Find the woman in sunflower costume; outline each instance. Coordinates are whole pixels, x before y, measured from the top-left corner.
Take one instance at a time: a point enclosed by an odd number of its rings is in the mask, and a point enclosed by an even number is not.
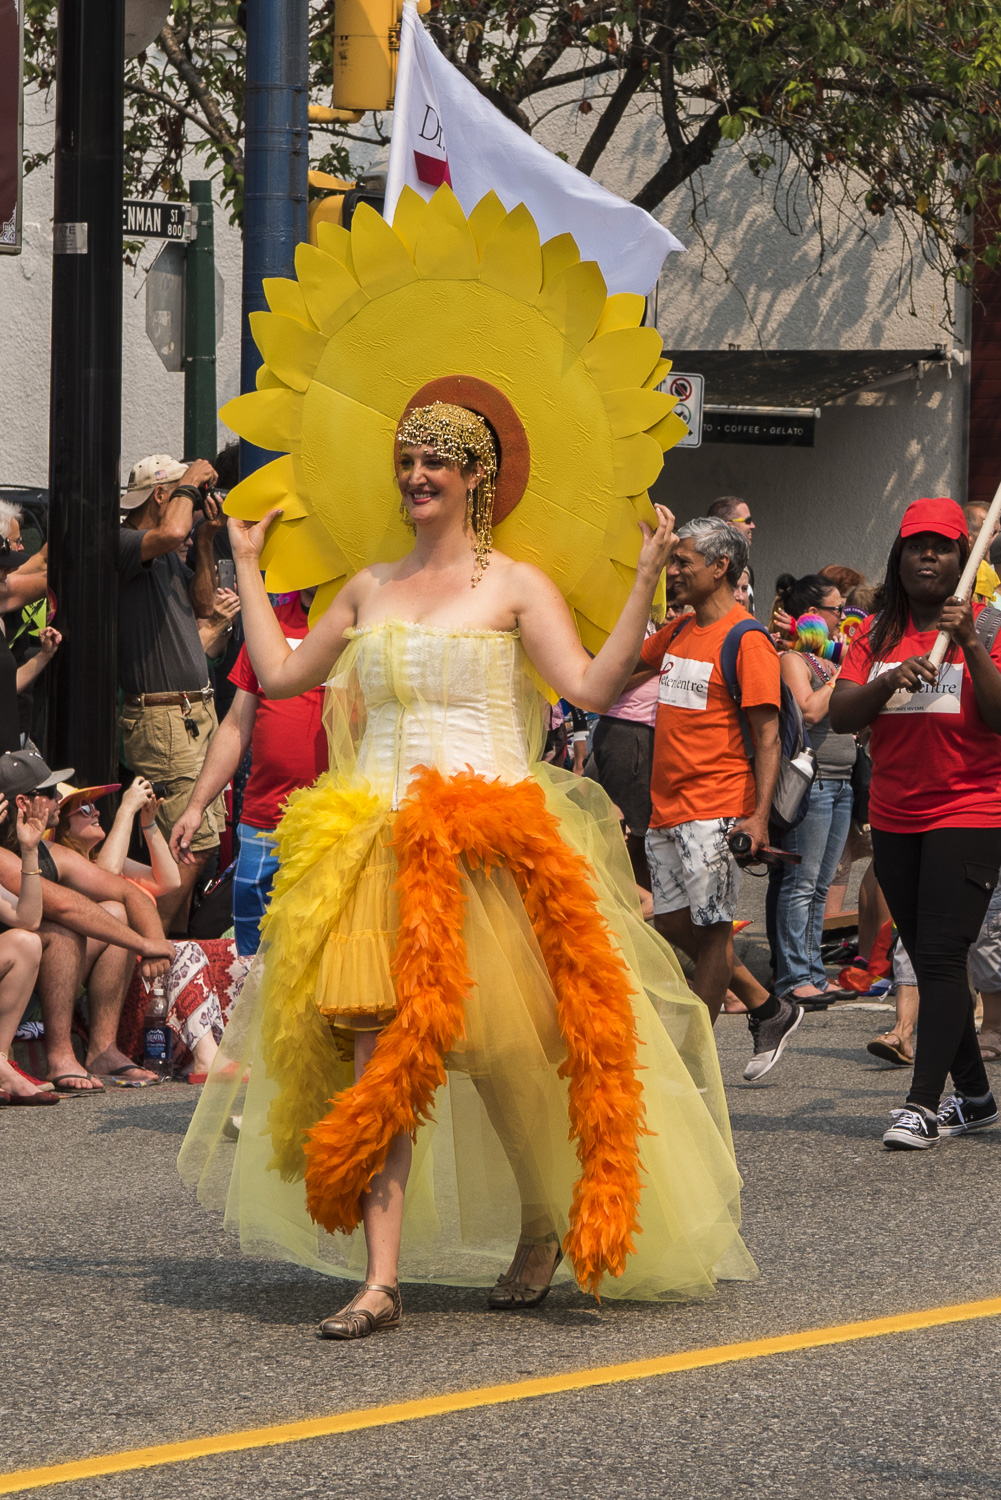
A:
[[[343,1340],[400,1323],[399,1277],[488,1286],[495,1310],[537,1306],[556,1274],[612,1297],[678,1298],[709,1292],[717,1279],[755,1274],[739,1234],[739,1185],[708,1013],[685,985],[671,950],[643,923],[617,818],[598,786],[540,763],[546,697],[562,696],[601,712],[631,675],[672,539],[673,518],[645,495],[668,446],[686,431],[658,387],[666,369],[656,331],[641,328],[642,298],[607,297],[600,273],[564,235],[543,245],[525,208],[508,213],[492,194],[468,218],[445,187],[429,203],[405,193],[392,227],[360,208],[349,232],[323,225],[320,247],[299,247],[296,282],[265,282],[272,313],[256,315],[254,333],[265,359],[257,391],[230,404],[223,416],[244,437],[286,453],[231,492],[228,505],[249,651],[264,691],[287,697],[327,680],[331,772],[292,796],[277,834],[280,866],[258,956],[181,1150],[180,1167],[206,1205],[223,1207],[244,1248],[364,1280],[358,1296],[319,1331]],[[312,634],[293,651],[272,614],[265,589],[318,586]],[[225,1131],[233,1112],[243,1115],[235,1161]]]

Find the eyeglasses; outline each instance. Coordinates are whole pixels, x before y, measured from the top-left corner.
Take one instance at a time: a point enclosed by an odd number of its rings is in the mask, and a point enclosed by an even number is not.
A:
[[[844,618],[846,612],[847,606],[843,604],[838,606],[829,606],[821,605],[815,606],[820,610],[834,614],[840,618]]]
[[[84,802],[73,809],[73,813],[78,813],[87,817],[93,815],[97,810],[95,804],[90,802]]]
[[[752,516],[740,517],[734,516],[730,522],[731,525],[750,526],[754,525]]]

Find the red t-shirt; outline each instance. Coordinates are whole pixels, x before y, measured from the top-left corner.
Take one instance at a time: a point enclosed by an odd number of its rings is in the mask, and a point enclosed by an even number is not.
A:
[[[269,700],[261,690],[244,645],[230,674],[230,681],[239,689],[258,695],[259,701],[252,738],[252,765],[242,807],[241,820],[253,827],[273,830],[282,817],[282,805],[291,792],[304,785],[311,785],[328,767],[328,746],[322,719],[324,689],[319,686],[291,699]],[[308,619],[298,596],[276,607],[275,614],[292,648],[308,634]]]
[[[737,604],[720,621],[699,628],[690,615],[670,623],[645,641],[640,654],[645,664],[658,668],[660,676],[651,786],[652,812],[651,827],[673,827],[684,822],[746,816],[753,811],[756,798],[754,776],[744,748],[737,708],[719,669],[721,648],[730,629],[748,616]],[[740,641],[736,667],[743,707],[781,706],[781,686],[778,654],[770,639],[761,631],[749,631]]]
[[[1001,827],[1001,736],[990,730],[981,718],[963,652],[956,648],[953,660],[944,663],[935,686],[924,684],[917,692],[891,699],[872,723],[870,745],[873,767],[870,795],[870,823],[877,830],[898,833],[921,832],[940,827]],[[874,664],[867,640],[873,617],[868,618],[854,638],[841,672],[841,680],[863,684],[908,658],[929,653],[938,631],[917,632],[912,624],[885,661]],[[992,647],[991,658],[1001,667],[1001,635]],[[974,617],[978,617],[984,606],[973,604]]]

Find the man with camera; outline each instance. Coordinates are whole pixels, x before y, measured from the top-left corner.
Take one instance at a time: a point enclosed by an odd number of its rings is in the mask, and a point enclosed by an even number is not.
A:
[[[158,819],[165,838],[186,806],[217,724],[206,659],[197,624],[213,614],[217,581],[212,539],[225,523],[220,504],[209,491],[217,476],[212,465],[202,459],[186,466],[167,455],[153,455],[134,465],[120,503],[125,514],[119,541],[119,675],[123,698],[121,724],[124,760],[131,769],[164,789]],[[191,844],[194,861],[181,867],[181,887],[158,901],[165,931],[185,933],[191,896],[200,871],[218,845],[226,814],[221,795],[207,807]],[[189,540],[195,506],[203,508],[206,518],[195,537],[193,569],[178,556]]]
[[[653,811],[646,842],[657,931],[695,960],[693,987],[716,1020],[734,969],[733,926],[742,864],[767,846],[769,814],[780,768],[779,715],[781,688],[778,654],[766,632],[752,628],[740,636],[735,663],[740,706],[728,686],[720,661],[729,632],[747,619],[747,612],[735,602],[734,588],[747,564],[747,540],[736,527],[719,518],[699,518],[683,526],[666,576],[675,604],[691,606],[695,612],[670,622],[645,642],[640,656],[649,675],[659,674],[659,697],[655,729],[651,794]],[[755,1051],[744,1077],[758,1078],[771,1069],[802,1017],[802,1007],[771,995],[753,981],[743,989]],[[741,733],[740,711],[745,715],[755,747],[751,763]]]

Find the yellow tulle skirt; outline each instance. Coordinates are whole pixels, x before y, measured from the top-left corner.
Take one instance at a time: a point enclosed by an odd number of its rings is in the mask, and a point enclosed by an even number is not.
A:
[[[259,954],[236,1006],[180,1154],[179,1169],[206,1207],[219,1209],[246,1253],[289,1259],[330,1275],[360,1278],[366,1269],[362,1231],[331,1233],[317,1221],[342,1222],[338,1207],[319,1213],[314,1159],[351,1097],[353,1040],[359,1030],[396,1029],[398,1066],[406,1069],[406,1037],[401,990],[401,819],[366,783],[329,774],[293,797],[278,836],[281,862]],[[488,1287],[507,1266],[519,1235],[575,1234],[574,1216],[601,1219],[601,1181],[581,1207],[580,1119],[583,1109],[611,1135],[623,1128],[630,1101],[587,1074],[602,1056],[568,1058],[565,998],[554,991],[544,891],[527,910],[526,879],[495,850],[475,857],[455,844],[462,942],[452,945],[468,970],[461,1024],[448,1046],[428,1118],[416,1129],[413,1167],[407,1188],[400,1279]],[[628,1254],[599,1283],[602,1298],[675,1299],[708,1294],[718,1279],[749,1279],[756,1269],[739,1235],[739,1184],[713,1036],[705,1006],[689,991],[670,948],[643,922],[621,831],[610,802],[595,784],[542,765],[530,786],[578,869],[586,869],[589,901],[622,973],[626,1026],[609,1010],[607,1033],[630,1031],[639,1083],[638,1182]],[[426,881],[420,923],[405,906],[407,952],[442,952],[434,879]],[[466,778],[460,802],[476,804],[475,778]],[[485,837],[503,845],[503,830],[490,823]],[[570,1253],[555,1281],[574,1278]],[[605,1177],[609,1204],[621,1185]],[[236,1144],[229,1121],[243,1116]],[[370,1122],[356,1109],[360,1136]],[[389,1079],[386,1105],[398,1102]],[[581,1281],[599,1290],[596,1274]]]

